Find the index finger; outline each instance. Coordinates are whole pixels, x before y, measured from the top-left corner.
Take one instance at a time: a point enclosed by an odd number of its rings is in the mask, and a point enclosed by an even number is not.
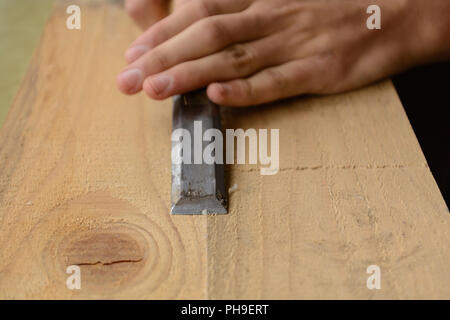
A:
[[[181,7],[176,10],[170,15],[156,23],[134,41],[126,52],[125,57],[128,63],[132,63],[149,50],[154,48],[160,44],[173,37],[194,23],[204,18],[221,14],[235,13],[246,9],[249,6],[250,0],[233,0],[229,1],[217,0],[188,0],[181,5]]]

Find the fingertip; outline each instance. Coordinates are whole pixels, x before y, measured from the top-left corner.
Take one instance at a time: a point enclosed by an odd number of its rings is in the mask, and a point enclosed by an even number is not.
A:
[[[207,88],[207,94],[210,100],[215,103],[218,104],[223,104],[226,100],[227,93],[227,89],[224,85],[223,83],[211,83]]]
[[[132,68],[134,69],[129,69],[122,72],[117,76],[116,81],[117,86],[120,91],[126,94],[132,94],[136,93],[140,91],[142,87],[142,71],[136,68]]]

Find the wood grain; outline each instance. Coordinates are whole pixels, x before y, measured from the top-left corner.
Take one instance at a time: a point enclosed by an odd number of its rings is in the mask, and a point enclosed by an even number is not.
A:
[[[170,175],[170,155],[169,148],[171,124],[170,100],[163,103],[151,102],[143,96],[127,97],[119,93],[115,86],[115,75],[124,66],[123,51],[138,32],[119,5],[82,2],[82,30],[68,31],[65,26],[65,6],[60,2],[49,21],[39,47],[36,52],[24,82],[0,135],[0,160],[2,164],[0,176],[1,214],[0,234],[1,258],[0,295],[5,298],[205,298],[206,260],[206,221],[200,217],[174,218],[169,215]],[[80,291],[67,289],[65,282],[67,265],[81,264],[82,287]]]
[[[450,251],[447,245],[450,239],[450,216],[391,83],[387,81],[359,91],[331,97],[296,99],[257,109],[225,110],[226,127],[280,128],[280,172],[273,176],[261,176],[254,166],[237,166],[230,168],[230,185],[238,184],[237,191],[230,195],[231,210],[229,216],[208,218],[208,298],[232,298],[294,299],[309,298],[333,299],[412,298],[450,298]],[[367,290],[367,267],[374,264],[381,268],[382,290]]]
[[[238,185],[230,197],[230,213],[225,216],[169,216],[171,103],[151,101],[142,94],[132,97],[122,96],[115,87],[115,75],[124,66],[123,51],[139,33],[116,2],[98,1],[74,1],[82,7],[82,30],[72,31],[65,29],[65,2],[57,4],[0,135],[0,298],[67,299],[85,298],[198,299],[221,298],[289,298],[450,298],[450,233],[450,216],[391,83],[387,81],[362,90],[330,97],[294,99],[256,108],[240,109],[223,108],[223,127],[228,128],[280,128],[280,172],[273,176],[260,176],[258,165],[236,165],[227,167],[229,185]],[[81,266],[82,290],[69,290],[66,286],[66,267],[73,264]],[[382,275],[382,290],[368,290],[366,268],[372,264],[380,265]]]

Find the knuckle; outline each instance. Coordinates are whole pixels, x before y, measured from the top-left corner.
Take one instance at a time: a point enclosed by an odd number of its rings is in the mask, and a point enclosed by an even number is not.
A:
[[[284,74],[279,71],[275,69],[267,69],[267,72],[272,86],[277,89],[280,90],[284,90],[287,88],[288,84],[284,75]]]
[[[162,69],[166,69],[170,67],[169,62],[166,55],[164,54],[159,50],[154,50],[153,53],[153,57],[156,61],[159,68],[160,67]]]
[[[208,42],[213,45],[220,43],[225,43],[227,42],[229,37],[228,34],[227,30],[223,23],[217,19],[211,19],[204,22],[205,26],[204,26],[206,31],[207,30],[206,34],[208,38]]]
[[[177,94],[183,92],[184,94],[183,87],[183,80],[182,82],[183,77],[181,73],[175,71],[170,73],[171,80],[170,85],[168,88],[168,93],[166,90],[166,94],[169,93],[170,95]]]
[[[204,0],[197,0],[197,4],[199,12],[202,17],[208,17],[213,15],[214,13],[213,7],[212,5],[212,1]]]
[[[234,71],[239,74],[245,74],[251,67],[255,59],[255,55],[249,48],[242,45],[234,45],[227,49],[227,53],[230,64]]]
[[[267,22],[267,15],[259,12],[255,12],[252,16],[251,18],[251,22],[253,23],[255,29],[259,30],[263,30],[267,28],[268,23]]]
[[[310,64],[311,70],[304,71],[309,74],[310,78],[309,85],[310,86],[309,90],[313,93],[334,93],[339,91],[338,89],[341,82],[335,80],[340,78],[336,76],[336,69],[338,72],[338,74],[343,74],[346,72],[344,68],[340,69],[339,65],[346,65],[342,64],[336,63],[336,58],[333,53],[319,54]],[[318,74],[326,74],[326,77],[313,76]]]
[[[243,96],[249,100],[255,99],[254,94],[255,96],[253,88],[249,80],[242,80],[240,85],[243,95]]]
[[[258,8],[254,10],[253,15],[254,23],[256,23],[264,30],[269,33],[277,31],[282,30],[289,27],[292,28],[299,24],[302,24],[302,21],[297,21],[297,16],[296,11],[300,11],[298,10],[299,4],[293,3],[295,4],[286,4],[273,9],[269,10],[263,6]]]
[[[265,33],[269,28],[273,19],[273,14],[270,12],[254,9],[256,10],[247,10],[243,13],[242,17],[244,18],[247,25],[252,29],[261,31]]]
[[[147,40],[150,47],[154,47],[165,40],[168,39],[167,30],[160,22],[155,24],[154,24],[149,31],[148,38],[145,40]]]

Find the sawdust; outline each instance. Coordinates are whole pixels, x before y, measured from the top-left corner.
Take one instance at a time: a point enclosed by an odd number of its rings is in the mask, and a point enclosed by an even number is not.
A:
[[[236,190],[237,192],[238,186],[239,185],[235,184],[233,186],[228,189],[228,193],[231,194],[235,192]]]

